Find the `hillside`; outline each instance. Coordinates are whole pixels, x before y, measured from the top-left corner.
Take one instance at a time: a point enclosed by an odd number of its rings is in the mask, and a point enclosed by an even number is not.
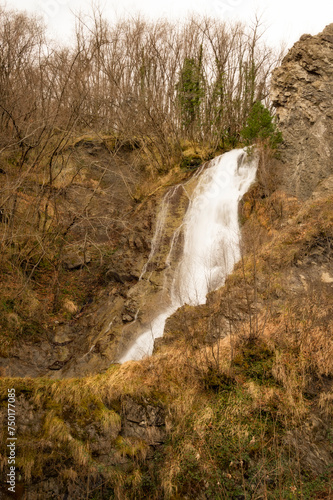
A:
[[[194,138],[180,140],[181,159],[172,159],[170,168],[156,174],[140,143],[123,136],[92,134],[61,137],[61,148],[53,138],[49,158],[57,157],[59,172],[48,185],[37,168],[27,169],[23,161],[24,189],[15,191],[15,225],[2,210],[1,297],[0,417],[2,422],[1,473],[5,483],[8,470],[6,445],[8,389],[14,388],[17,421],[16,498],[37,499],[269,499],[332,499],[333,427],[333,275],[332,254],[333,222],[332,119],[333,24],[317,36],[303,35],[273,72],[270,91],[283,141],[274,152],[263,139],[255,144],[260,158],[257,179],[240,203],[239,216],[242,226],[242,257],[223,287],[209,294],[205,306],[183,306],[167,320],[164,338],[157,340],[152,357],[119,365],[117,357],[155,310],[165,267],[159,254],[152,263],[150,279],[138,280],[150,252],[158,210],[169,187],[187,183],[187,191],[175,189],[162,254],[188,205],[188,196],[197,181],[198,165],[224,151],[240,144],[242,124],[236,144],[220,144],[215,149]],[[13,162],[11,149],[2,159],[0,175],[5,176],[7,192],[16,184],[21,155]],[[1,498],[11,498],[4,487],[0,491]]]

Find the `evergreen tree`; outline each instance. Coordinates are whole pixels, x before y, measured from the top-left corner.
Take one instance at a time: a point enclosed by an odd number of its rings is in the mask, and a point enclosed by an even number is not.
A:
[[[198,59],[190,58],[185,57],[177,87],[178,98],[180,107],[182,124],[183,128],[193,132],[194,126],[200,122],[200,105],[204,96],[204,90],[202,70],[202,47],[200,47],[200,51]]]
[[[246,125],[241,132],[243,138],[248,145],[251,144],[257,140],[268,142],[272,148],[276,148],[282,141],[282,134],[277,128],[274,118],[266,107],[259,101],[254,103],[247,119]]]

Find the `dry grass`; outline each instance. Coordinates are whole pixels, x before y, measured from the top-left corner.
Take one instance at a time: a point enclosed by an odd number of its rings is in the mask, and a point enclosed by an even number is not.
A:
[[[164,460],[158,464],[158,491],[167,498],[189,491],[190,498],[196,498],[200,491],[214,487],[215,498],[228,498],[229,490],[248,495],[251,489],[246,477],[249,473],[256,495],[267,495],[266,478],[272,476],[280,483],[281,499],[294,484],[298,491],[302,477],[298,472],[283,484],[288,470],[285,446],[281,437],[287,430],[297,428],[301,430],[313,411],[305,395],[312,369],[318,374],[332,375],[331,356],[319,354],[333,349],[326,336],[318,329],[313,340],[303,318],[300,322],[288,312],[288,317],[281,316],[279,324],[274,320],[265,321],[265,327],[260,338],[259,350],[253,352],[245,335],[236,342],[231,357],[230,338],[225,338],[212,348],[204,346],[191,352],[180,342],[170,348],[164,347],[157,356],[138,362],[130,362],[110,370],[104,374],[79,380],[68,380],[47,382],[39,380],[16,381],[31,392],[30,401],[42,408],[51,400],[54,409],[47,412],[44,423],[45,445],[55,449],[59,445],[67,448],[73,461],[71,468],[62,466],[64,482],[74,482],[83,473],[95,474],[98,466],[89,453],[89,441],[81,441],[72,435],[74,422],[87,422],[87,407],[94,408],[90,416],[106,432],[113,436],[115,449],[113,461],[120,464],[125,457],[133,462],[133,467],[126,477],[119,471],[103,469],[103,478],[112,486],[117,498],[127,498],[127,491],[137,492],[138,498],[143,498],[141,490],[146,471],[147,444],[139,440],[117,437],[120,429],[120,415],[102,405],[116,405],[126,394],[135,398],[152,397],[168,408],[168,428],[171,440],[163,449]],[[264,360],[259,355],[261,351],[271,353],[271,373],[260,380],[261,372],[253,369],[256,359],[252,357],[252,364],[247,365],[246,356],[256,356],[260,366]],[[331,417],[332,391],[318,394],[316,406],[322,414]],[[37,457],[26,456],[22,466],[27,482],[39,468]],[[213,366],[217,368],[221,384],[220,388],[206,388],[204,381]],[[304,326],[296,339],[285,325]],[[256,458],[259,468],[254,469],[251,460],[245,457],[249,454]],[[64,407],[73,415],[70,419],[61,416]],[[241,355],[244,362],[241,366],[234,362]],[[3,380],[2,395],[9,381]],[[272,463],[281,469],[273,471]],[[195,470],[197,481],[191,480]],[[318,314],[313,308],[309,314]]]
[[[76,484],[88,477],[107,485],[114,498],[231,498],[236,495],[248,498],[297,498],[308,500],[315,498],[330,498],[329,474],[325,469],[333,452],[327,431],[332,421],[333,381],[333,336],[330,314],[332,299],[330,285],[314,281],[300,293],[291,293],[286,285],[289,274],[299,268],[294,263],[301,261],[302,274],[309,267],[305,258],[318,245],[323,255],[329,255],[332,232],[331,198],[308,202],[288,224],[265,228],[272,233],[259,244],[254,256],[245,257],[223,290],[211,294],[208,304],[196,310],[187,307],[177,313],[170,325],[175,333],[172,343],[161,347],[155,355],[140,362],[131,362],[112,367],[105,373],[84,378],[53,381],[43,379],[29,380],[3,378],[0,382],[0,396],[5,400],[8,383],[33,404],[36,412],[41,412],[42,434],[32,438],[28,431],[20,437],[24,444],[19,465],[28,481],[35,477],[43,477],[43,465],[51,460],[66,484]],[[167,441],[151,462],[147,443],[139,439],[121,436],[122,404],[127,396],[141,402],[148,400],[165,409]],[[88,428],[94,425],[98,436],[107,440],[112,451],[112,465],[105,465],[101,458],[92,454]],[[222,320],[226,312],[228,320],[226,328]],[[213,328],[218,337],[208,337]],[[242,305],[242,315],[234,314]],[[317,453],[320,458],[316,463],[313,458]]]

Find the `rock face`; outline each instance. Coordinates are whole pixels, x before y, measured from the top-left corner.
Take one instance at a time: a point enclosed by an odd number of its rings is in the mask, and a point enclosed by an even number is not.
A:
[[[281,149],[281,159],[284,164],[284,188],[291,194],[303,199],[308,199],[319,184],[333,174],[332,152],[333,148],[333,23],[325,28],[323,32],[315,36],[303,35],[300,39],[292,48],[284,59],[281,66],[274,70],[272,77],[271,98],[276,110],[279,126],[283,135],[284,143]]]
[[[164,411],[161,407],[157,407],[150,404],[143,405],[136,402],[132,398],[127,398],[123,406],[124,421],[123,424],[122,435],[126,437],[132,437],[141,439],[148,443],[151,446],[157,446],[163,443],[166,437],[165,426],[165,416]]]

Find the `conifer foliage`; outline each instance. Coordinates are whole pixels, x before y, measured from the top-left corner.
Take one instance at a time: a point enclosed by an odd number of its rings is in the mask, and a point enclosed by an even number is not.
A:
[[[241,134],[243,138],[248,145],[258,141],[267,143],[271,148],[275,149],[278,144],[282,142],[282,134],[277,128],[274,118],[266,107],[259,101],[254,103],[247,119],[246,125],[243,129]]]
[[[192,135],[194,131],[193,129],[196,123],[199,125],[200,119],[200,105],[205,94],[204,87],[204,78],[202,72],[202,47],[201,45],[198,59],[185,57],[179,80],[177,86],[178,96],[181,113],[183,130],[188,130]]]

